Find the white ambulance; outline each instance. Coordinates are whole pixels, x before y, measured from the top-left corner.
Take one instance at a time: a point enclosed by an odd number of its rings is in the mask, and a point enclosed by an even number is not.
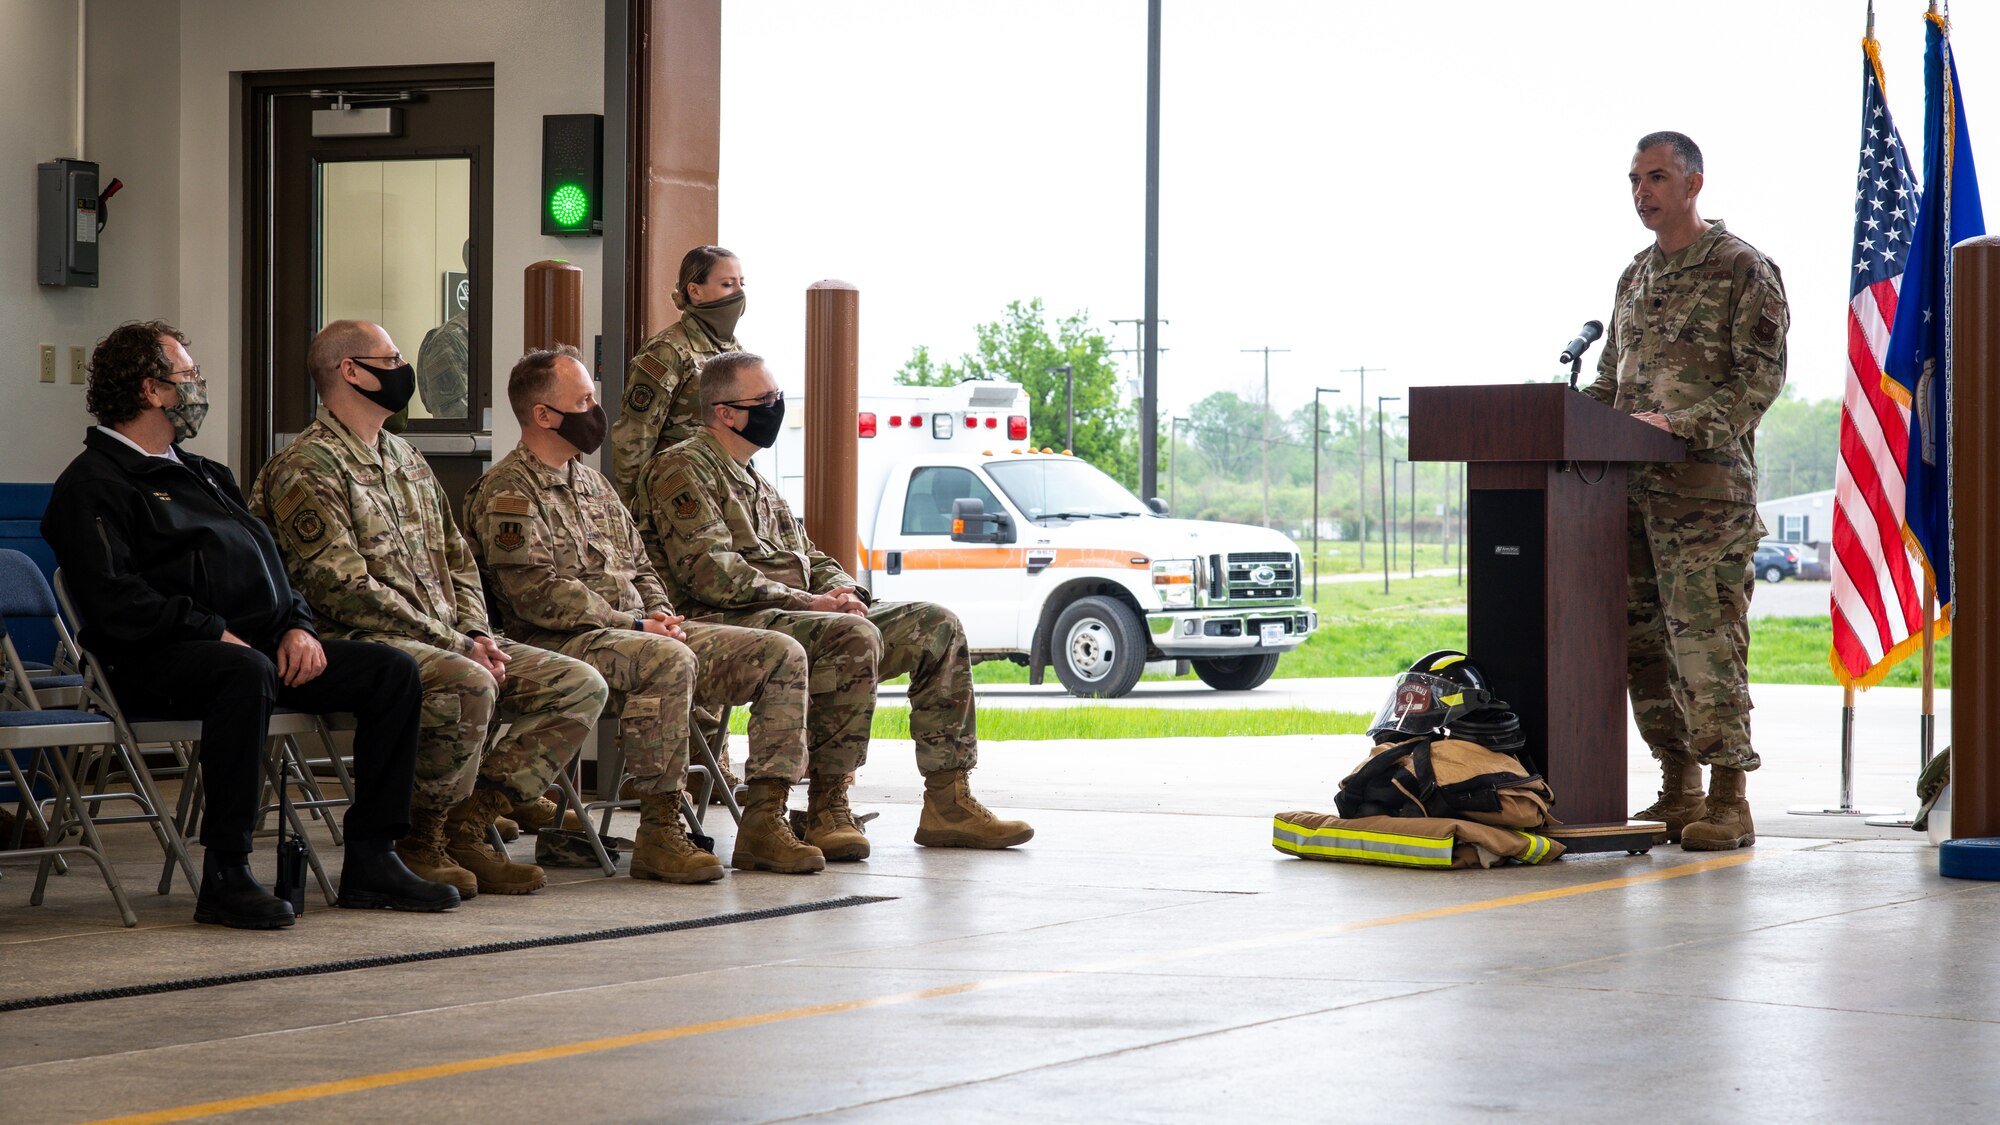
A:
[[[1131,690],[1149,661],[1174,661],[1219,690],[1248,690],[1269,679],[1281,654],[1302,645],[1318,625],[1315,611],[1301,600],[1299,549],[1281,532],[1252,526],[1168,518],[1161,504],[1150,507],[1094,465],[1030,440],[1026,391],[1014,382],[970,381],[949,388],[899,388],[861,396],[859,410],[858,578],[879,600],[926,600],[946,605],[962,619],[974,661],[1005,659],[1024,665],[1037,685],[1050,665],[1071,694],[1118,698]],[[757,466],[803,514],[804,403],[792,399],[779,443],[757,455]]]

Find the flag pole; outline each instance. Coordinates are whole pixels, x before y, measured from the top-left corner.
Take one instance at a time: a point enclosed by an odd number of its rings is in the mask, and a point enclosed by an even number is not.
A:
[[[1927,573],[1924,585],[1922,645],[1922,687],[1920,721],[1920,768],[1928,765],[1934,754],[1935,704],[1935,607],[1936,591],[1934,582]]]

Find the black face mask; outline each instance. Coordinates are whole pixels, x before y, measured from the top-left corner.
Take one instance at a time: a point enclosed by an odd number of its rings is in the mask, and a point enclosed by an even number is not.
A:
[[[553,431],[585,455],[594,453],[601,447],[608,428],[607,416],[601,404],[594,404],[589,410],[577,412],[565,412],[548,407],[563,420]]]
[[[415,392],[416,386],[414,367],[407,363],[388,368],[376,367],[356,359],[351,361],[360,369],[374,375],[380,384],[380,389],[372,390],[355,385],[354,389],[365,398],[393,414],[403,410],[409,403]]]
[[[782,398],[773,403],[749,407],[737,407],[746,417],[745,425],[737,431],[744,439],[761,448],[770,448],[775,442],[780,432],[785,414],[785,403]]]

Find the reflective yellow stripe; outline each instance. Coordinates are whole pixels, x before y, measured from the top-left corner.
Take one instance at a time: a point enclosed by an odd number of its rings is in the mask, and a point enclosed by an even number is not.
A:
[[[1529,850],[1519,858],[1521,862],[1532,865],[1541,863],[1549,855],[1551,842],[1548,838],[1517,829],[1515,833],[1527,841]]]
[[[1274,818],[1273,843],[1278,849],[1294,855],[1352,859],[1411,866],[1448,867],[1452,861],[1453,839],[1371,832],[1349,828],[1309,827]]]
[[[1462,655],[1454,654],[1434,662],[1429,666],[1428,670],[1435,671],[1439,669],[1446,668],[1467,658]]]

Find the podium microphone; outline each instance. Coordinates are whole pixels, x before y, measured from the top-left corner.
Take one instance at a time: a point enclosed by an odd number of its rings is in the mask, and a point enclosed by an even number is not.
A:
[[[1578,363],[1590,344],[1599,339],[1603,333],[1603,324],[1595,319],[1584,323],[1579,334],[1568,342],[1559,358],[1560,363]]]

